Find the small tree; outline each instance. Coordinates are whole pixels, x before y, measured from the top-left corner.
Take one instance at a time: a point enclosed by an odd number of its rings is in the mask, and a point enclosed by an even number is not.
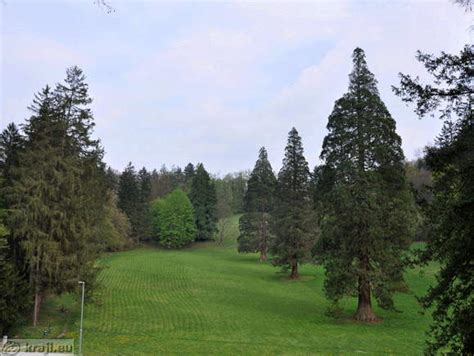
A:
[[[181,190],[177,189],[164,198],[156,200],[152,205],[153,227],[154,236],[164,248],[180,248],[189,244],[195,239],[197,231],[194,218],[194,211],[191,202],[185,193]]]
[[[259,152],[259,157],[251,174],[248,183],[248,187],[244,197],[244,212],[239,221],[240,234],[238,238],[238,252],[260,252],[260,261],[267,261],[267,253],[272,236],[271,231],[271,215],[274,205],[274,196],[277,182],[268,158],[266,150],[263,146]]]
[[[272,241],[270,251],[274,256],[272,264],[291,269],[290,279],[299,279],[298,265],[311,259],[311,251],[316,241],[317,233],[316,221],[310,192],[310,174],[307,162],[304,156],[302,141],[297,131],[294,127],[289,133],[288,141],[285,151],[285,156],[283,160],[283,165],[278,175],[275,206],[273,213],[274,229],[275,237]]]

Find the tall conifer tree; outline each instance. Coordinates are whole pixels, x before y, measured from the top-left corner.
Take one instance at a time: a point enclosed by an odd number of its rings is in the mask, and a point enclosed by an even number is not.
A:
[[[310,174],[307,162],[304,156],[302,141],[297,131],[294,127],[289,133],[283,164],[278,176],[275,206],[273,213],[274,229],[275,237],[272,241],[270,251],[274,256],[272,264],[291,269],[290,278],[295,279],[299,278],[298,268],[301,263],[306,262],[311,258],[311,251],[316,241],[317,235],[317,229],[310,191]]]
[[[191,201],[193,205],[195,214],[197,231],[196,240],[201,241],[212,240],[217,229],[217,199],[215,187],[208,173],[201,162],[197,166],[194,176],[191,183],[191,189],[189,195]]]
[[[392,294],[403,286],[403,267],[402,256],[409,246],[413,229],[413,202],[405,180],[403,165],[404,156],[401,147],[401,140],[395,130],[395,122],[379,96],[374,75],[369,71],[363,50],[357,47],[353,54],[353,70],[350,75],[349,91],[335,103],[327,125],[329,132],[324,141],[321,155],[324,165],[318,169],[316,195],[321,201],[325,211],[322,220],[322,236],[319,246],[320,257],[326,269],[325,292],[330,299],[336,301],[346,295],[358,295],[358,305],[355,319],[363,321],[377,320],[372,308],[371,295],[375,296],[380,306],[386,308],[393,308]]]
[[[9,224],[14,238],[19,240],[25,252],[31,281],[35,296],[35,306],[33,316],[33,324],[37,323],[42,300],[46,292],[51,290],[59,294],[64,292],[76,290],[78,279],[86,280],[90,291],[94,284],[96,270],[94,263],[97,253],[96,225],[102,223],[105,212],[106,193],[102,159],[103,153],[98,141],[91,138],[94,125],[92,113],[88,107],[91,101],[82,71],[75,66],[67,70],[67,75],[63,84],[58,84],[53,92],[48,86],[36,96],[32,106],[33,115],[27,122],[24,129],[26,137],[25,148],[20,152],[19,166],[14,173],[15,179],[8,196],[10,207]]]
[[[138,173],[139,198],[137,215],[138,213],[138,227],[137,234],[139,240],[144,241],[151,238],[151,217],[150,212],[151,194],[152,186],[151,179],[151,175],[144,166]]]
[[[262,147],[259,152],[259,157],[250,176],[244,198],[244,213],[239,220],[239,224],[240,234],[238,238],[238,252],[260,252],[260,261],[266,261],[269,244],[272,237],[271,230],[271,215],[274,203],[274,196],[277,182],[268,158],[266,149]]]
[[[138,176],[134,167],[130,161],[129,163],[120,176],[118,191],[118,207],[128,216],[132,229],[132,237],[138,242],[140,226],[139,208],[141,197],[141,191],[138,180]]]

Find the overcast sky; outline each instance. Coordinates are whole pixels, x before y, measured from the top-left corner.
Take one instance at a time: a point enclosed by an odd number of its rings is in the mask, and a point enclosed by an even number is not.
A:
[[[96,124],[95,135],[100,138],[106,151],[105,162],[120,171],[131,160],[136,167],[159,168],[162,164],[183,166],[188,162],[203,162],[210,172],[223,174],[253,167],[259,147],[266,146],[274,169],[280,168],[288,132],[294,125],[302,135],[306,158],[312,166],[317,163],[328,117],[335,102],[347,89],[352,50],[359,45],[366,51],[369,67],[378,80],[381,96],[395,119],[406,156],[412,158],[439,133],[440,123],[435,119],[420,120],[391,92],[391,86],[398,83],[397,72],[423,74],[423,69],[414,58],[416,50],[438,53],[442,50],[457,54],[469,41],[472,16],[448,1],[352,1],[258,2],[216,1],[210,2],[108,1],[116,10],[110,14],[90,1],[34,1],[4,0],[1,10],[1,128],[11,121],[21,124],[29,115],[27,108],[36,92],[47,84],[54,84],[64,79],[66,67],[78,64],[88,77]]]

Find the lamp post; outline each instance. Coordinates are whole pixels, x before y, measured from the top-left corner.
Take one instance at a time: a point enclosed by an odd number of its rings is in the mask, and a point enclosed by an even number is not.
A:
[[[83,322],[84,306],[85,286],[85,282],[83,281],[79,281],[79,284],[82,285],[82,291],[81,306],[81,310],[80,329],[79,348],[79,355],[83,356],[82,355],[82,350],[83,330]]]

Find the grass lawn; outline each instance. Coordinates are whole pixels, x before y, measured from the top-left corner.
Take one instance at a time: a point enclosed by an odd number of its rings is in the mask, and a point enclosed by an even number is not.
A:
[[[301,268],[301,281],[290,281],[273,266],[258,261],[258,255],[241,255],[236,252],[235,241],[238,232],[237,217],[234,217],[228,227],[225,241],[220,245],[213,243],[197,244],[181,251],[166,251],[151,247],[111,254],[100,261],[105,267],[100,276],[103,287],[100,305],[88,305],[85,310],[84,337],[84,355],[132,355],[166,353],[258,354],[289,353],[350,354],[354,353],[415,355],[422,354],[426,332],[431,318],[429,314],[421,315],[415,296],[423,294],[435,273],[435,268],[425,268],[422,276],[417,269],[408,271],[406,276],[411,290],[408,294],[396,295],[396,305],[402,312],[388,312],[375,307],[376,314],[383,318],[383,322],[367,325],[354,322],[350,318],[355,311],[356,299],[351,297],[343,301],[344,319],[335,319],[324,314],[329,304],[322,291],[324,274],[322,267],[307,265]],[[18,329],[18,337],[40,337],[46,326],[51,325],[51,337],[65,332],[65,337],[78,338],[79,318],[77,301],[68,296],[50,299],[43,310],[41,324],[38,328],[25,327]],[[62,304],[70,311],[66,313],[58,311]]]

